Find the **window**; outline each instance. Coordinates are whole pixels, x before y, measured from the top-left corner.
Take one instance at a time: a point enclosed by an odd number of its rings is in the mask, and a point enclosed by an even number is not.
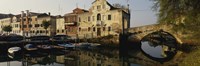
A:
[[[42,33],[42,30],[40,30],[40,33]]]
[[[30,23],[29,27],[31,28],[32,26]]]
[[[81,28],[79,28],[79,31],[81,31]]]
[[[107,30],[105,29],[107,28],[103,27],[103,31]]]
[[[93,27],[93,31],[96,31],[96,29],[97,28]]]
[[[100,10],[101,8],[101,6],[99,4],[97,7],[97,10]]]
[[[111,31],[111,27],[108,27],[108,31]]]
[[[59,30],[56,31],[59,33]]]
[[[39,24],[35,24],[35,27],[39,27]]]
[[[62,33],[64,33],[64,30],[62,30]]]
[[[28,18],[29,22],[31,22],[33,20],[30,18]]]
[[[27,28],[27,25],[23,25],[24,28]]]
[[[101,20],[101,14],[97,14],[97,20]]]
[[[92,28],[88,27],[88,31],[92,30],[90,29]]]
[[[79,22],[81,22],[81,18],[79,16]]]
[[[88,18],[88,23],[90,20],[90,15]]]
[[[43,24],[41,24],[41,27],[43,27]]]
[[[18,24],[15,24],[15,27],[18,28]]]
[[[37,21],[37,18],[35,18],[35,21]]]
[[[108,20],[111,20],[111,15],[108,15]]]

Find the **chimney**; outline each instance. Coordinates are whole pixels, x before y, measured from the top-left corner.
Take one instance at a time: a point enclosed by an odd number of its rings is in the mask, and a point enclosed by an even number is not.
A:
[[[21,17],[24,17],[24,11],[21,11]]]
[[[48,12],[48,15],[51,16],[51,14],[52,13]]]
[[[29,10],[26,10],[26,16],[29,16]]]

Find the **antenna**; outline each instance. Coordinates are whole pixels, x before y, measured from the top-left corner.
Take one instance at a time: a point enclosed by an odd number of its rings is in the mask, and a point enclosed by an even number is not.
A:
[[[61,5],[60,7],[61,0],[60,0],[58,6],[58,10],[60,16],[61,14]]]
[[[128,13],[130,13],[131,12],[129,6],[129,0],[127,0],[127,5]]]

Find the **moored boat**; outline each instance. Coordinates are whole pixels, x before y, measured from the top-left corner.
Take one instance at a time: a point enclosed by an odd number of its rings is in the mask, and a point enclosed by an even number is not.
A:
[[[61,43],[63,44],[59,44],[57,45],[65,48],[69,48],[74,49],[75,47],[75,45],[71,43]]]
[[[31,44],[28,44],[23,47],[28,51],[35,51],[39,49],[35,46]]]
[[[8,53],[14,55],[22,53],[21,52],[21,48],[19,47],[12,47],[8,49]]]

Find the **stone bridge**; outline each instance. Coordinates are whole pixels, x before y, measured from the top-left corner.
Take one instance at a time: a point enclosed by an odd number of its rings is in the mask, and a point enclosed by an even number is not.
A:
[[[179,36],[179,35],[176,34],[171,31],[172,27],[172,26],[161,25],[157,24],[152,24],[154,25],[148,25],[139,27],[135,27],[127,29],[126,33],[127,31],[128,35],[129,33],[128,40],[134,40],[139,41],[144,37],[147,35],[152,33],[158,31],[162,30],[170,34],[176,39],[179,44],[182,44],[182,42]]]

